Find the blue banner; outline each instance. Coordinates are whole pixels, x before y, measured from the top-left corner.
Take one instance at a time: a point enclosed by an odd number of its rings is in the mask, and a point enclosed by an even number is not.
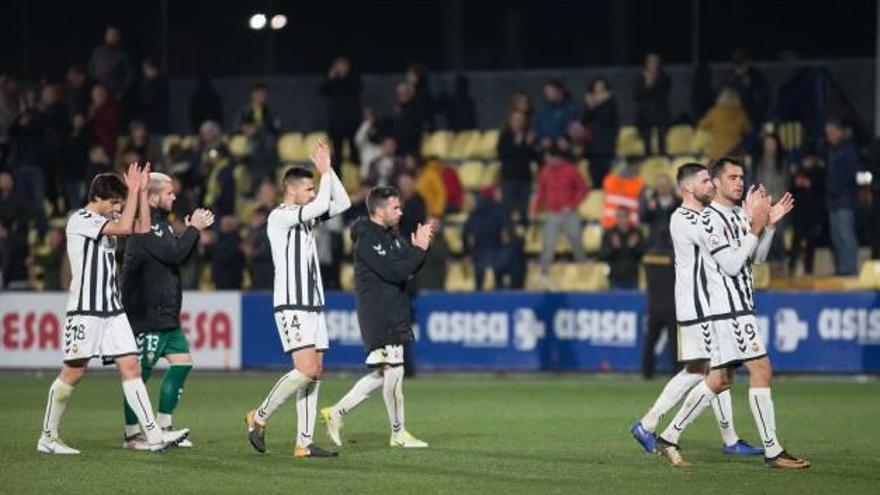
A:
[[[639,291],[612,291],[604,293],[535,293],[513,292],[469,293],[426,293],[415,300],[417,340],[412,351],[419,368],[431,370],[503,370],[638,371],[640,364],[640,351],[645,329],[645,297]],[[836,293],[758,292],[756,299],[760,327],[776,371],[854,373],[880,373],[880,300],[875,292]],[[242,364],[245,368],[289,366],[289,358],[282,353],[272,311],[271,294],[244,294],[242,298]],[[326,316],[331,348],[325,358],[327,369],[362,368],[364,356],[356,315],[354,295],[346,293],[327,293]]]

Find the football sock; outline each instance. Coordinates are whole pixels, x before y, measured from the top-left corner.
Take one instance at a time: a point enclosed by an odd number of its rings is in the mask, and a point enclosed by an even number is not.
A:
[[[44,416],[43,429],[43,434],[48,436],[57,437],[59,428],[60,421],[65,411],[67,402],[74,388],[74,387],[63,382],[60,378],[56,378],[50,387],[48,397],[46,409]]]
[[[384,373],[383,386],[383,397],[387,411],[391,428],[392,434],[397,434],[405,430],[404,399],[402,389],[402,383],[404,376],[404,366],[387,367]]]
[[[256,419],[261,423],[265,423],[274,412],[292,395],[299,389],[312,381],[307,376],[295,369],[283,376],[278,380],[257,410]]]
[[[781,453],[783,449],[776,435],[775,410],[771,395],[771,388],[750,388],[749,393],[749,400],[752,413],[765,448],[765,456],[769,458],[775,457]]]
[[[688,391],[704,378],[704,374],[694,373],[690,373],[683,369],[669,380],[653,405],[642,419],[641,422],[644,428],[649,431],[654,432],[660,419],[673,407],[681,400]]]
[[[137,416],[131,408],[124,397],[123,403],[125,422],[125,436],[128,437],[137,434],[140,430],[138,424],[138,420]],[[141,377],[144,384],[148,380],[152,373],[153,367],[141,367]]]
[[[341,398],[333,407],[333,413],[342,416],[348,415],[351,411],[368,398],[371,393],[383,385],[383,377],[378,371],[374,371],[359,379],[346,395]]]
[[[681,434],[710,404],[712,399],[715,395],[708,387],[703,380],[690,391],[678,412],[666,429],[661,435],[662,439],[673,444],[677,444]]]
[[[296,441],[298,446],[306,447],[312,444],[317,411],[318,392],[320,387],[320,381],[311,381],[305,386],[300,388],[297,392],[297,430],[298,432]]]
[[[131,408],[134,412],[146,436],[149,443],[153,444],[161,442],[160,430],[156,422],[153,414],[152,407],[145,385],[141,378],[137,378],[129,380],[122,380],[122,387],[126,400]]]
[[[732,408],[731,395],[729,390],[725,390],[712,399],[711,404],[717,420],[724,444],[727,446],[731,446],[737,443],[739,439],[734,427],[733,412]]]

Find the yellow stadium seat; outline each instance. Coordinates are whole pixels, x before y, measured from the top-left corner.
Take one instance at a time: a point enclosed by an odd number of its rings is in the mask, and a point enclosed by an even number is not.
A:
[[[617,155],[626,157],[633,156],[644,156],[646,148],[645,144],[639,134],[638,129],[634,126],[622,126],[619,130],[616,143],[616,151]]]
[[[487,163],[483,167],[483,171],[480,188],[490,187],[498,185],[500,176],[501,163],[497,161]]]
[[[598,221],[602,218],[604,199],[604,192],[600,189],[596,189],[591,191],[578,207],[578,212],[582,219],[590,221]]]
[[[182,137],[181,142],[181,147],[186,150],[192,150],[197,148],[199,141],[199,135],[187,135]]]
[[[354,291],[354,268],[352,263],[343,263],[340,268],[340,286],[343,291]]]
[[[454,254],[462,254],[464,248],[462,228],[459,226],[453,226],[447,225],[443,227],[443,235],[450,251]]]
[[[789,150],[801,148],[803,144],[804,135],[803,126],[799,121],[791,121],[782,123],[779,125],[778,134],[785,150]]]
[[[353,253],[353,242],[351,236],[351,230],[350,226],[346,226],[342,233],[343,247],[343,251],[344,255],[349,256]]]
[[[582,159],[577,162],[577,167],[582,176],[586,181],[590,189],[596,188],[595,184],[592,184],[590,172],[590,165],[588,159]]]
[[[228,141],[228,145],[230,152],[233,156],[238,158],[242,157],[246,154],[247,150],[247,137],[243,135],[233,135]]]
[[[477,152],[479,145],[481,136],[479,131],[475,130],[468,130],[466,131],[461,131],[455,134],[452,140],[449,152],[450,158],[459,160],[477,158]]]
[[[423,157],[430,157],[435,156],[444,159],[449,158],[451,145],[453,138],[453,134],[451,131],[441,130],[423,136],[421,144],[421,153]]]
[[[753,266],[753,270],[752,272],[754,284],[753,284],[755,289],[765,289],[769,287],[771,279],[770,269],[769,265],[765,263],[761,263]]]
[[[598,253],[600,251],[603,232],[604,232],[600,224],[595,222],[589,222],[583,230],[582,237],[583,247],[587,253],[592,254]]]
[[[526,254],[533,255],[540,253],[541,249],[541,237],[539,228],[533,224],[527,228],[524,240],[525,240],[524,247]]]
[[[692,126],[685,124],[672,126],[667,132],[665,137],[666,153],[671,155],[688,154],[695,152],[691,149],[694,130]]]
[[[326,132],[320,131],[315,131],[317,132],[312,132],[306,135],[303,140],[304,151],[306,155],[306,160],[310,156],[316,144],[320,139],[329,144],[329,140],[328,136]]]
[[[479,189],[482,183],[483,177],[483,164],[478,161],[467,161],[457,167],[458,176],[463,188],[469,191],[475,191]]]
[[[710,147],[712,142],[711,135],[709,132],[703,129],[698,129],[692,134],[691,145],[691,149],[692,153],[701,154],[706,154]]]
[[[500,135],[500,130],[496,129],[491,129],[483,132],[479,140],[476,152],[478,158],[488,159],[492,160],[497,158],[497,147]]]
[[[357,164],[349,162],[342,163],[341,172],[341,179],[346,190],[350,194],[355,193],[360,187],[360,170]]]
[[[571,263],[563,264],[561,276],[557,284],[560,289],[566,291],[579,291],[594,292],[607,290],[608,286],[608,278],[609,268],[606,263],[598,262],[587,262],[585,263]]]
[[[880,260],[867,260],[862,264],[857,278],[847,282],[846,287],[849,290],[875,290],[880,289]]]
[[[181,136],[174,134],[170,134],[163,136],[161,143],[162,153],[166,156],[170,151],[171,147],[175,145],[180,145],[182,140]]]
[[[474,291],[476,286],[473,269],[470,265],[462,262],[453,261],[448,263],[445,282],[445,290],[453,292]]]
[[[279,158],[282,162],[288,162],[302,161],[307,159],[308,155],[305,151],[303,136],[299,133],[286,133],[280,137],[277,143],[277,150]]]
[[[674,170],[673,170],[669,160],[664,156],[655,156],[646,159],[641,163],[640,170],[640,175],[645,182],[647,187],[654,187],[657,177],[662,174],[668,176],[674,180]]]

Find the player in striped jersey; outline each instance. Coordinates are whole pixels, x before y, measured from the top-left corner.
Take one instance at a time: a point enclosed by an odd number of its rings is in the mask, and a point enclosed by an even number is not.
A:
[[[328,348],[327,328],[323,312],[324,295],[313,231],[318,224],[347,210],[351,202],[340,180],[331,167],[331,157],[328,145],[321,140],[316,146],[311,157],[321,178],[317,194],[313,182],[313,173],[307,169],[295,167],[287,171],[283,180],[284,199],[282,204],[269,215],[267,226],[275,270],[274,301],[275,320],[284,351],[292,356],[294,369],[279,379],[258,408],[247,413],[248,438],[258,452],[265,452],[265,428],[269,417],[293,394],[297,395],[298,432],[293,453],[295,457],[329,457],[338,455],[315,445],[313,439],[320,379],[323,372],[323,354]]]
[[[631,431],[634,437],[648,453],[654,451],[656,427],[662,416],[684,397],[687,392],[705,378],[708,373],[711,347],[710,294],[707,284],[706,266],[703,260],[704,249],[700,240],[702,227],[701,220],[702,212],[711,202],[715,194],[715,188],[706,167],[698,163],[688,163],[678,168],[677,179],[683,201],[681,206],[674,212],[670,221],[670,231],[675,252],[675,291],[676,315],[678,322],[678,360],[685,367],[669,381],[651,408],[640,421],[632,426]],[[722,453],[733,455],[762,455],[764,450],[750,446],[739,438],[734,428],[730,391],[724,391],[711,401],[724,443]]]
[[[163,431],[157,425],[139,367],[137,346],[119,296],[115,262],[116,237],[149,231],[149,210],[146,197],[146,189],[149,178],[149,163],[140,172],[135,164],[131,164],[123,182],[116,174],[99,174],[90,185],[89,204],[69,216],[66,229],[68,254],[72,275],[64,329],[64,360],[59,374],[50,387],[41,436],[37,445],[38,452],[54,454],[79,454],[78,450],[69,447],[59,438],[59,425],[68,399],[83,376],[90,358],[101,357],[106,364],[114,361],[119,371],[126,400],[135,413],[145,433],[150,451],[160,451],[186,438],[189,430]]]
[[[735,158],[725,157],[714,162],[710,171],[717,193],[714,202],[702,212],[699,223],[708,292],[710,296],[709,315],[711,322],[711,373],[691,390],[673,421],[657,439],[656,450],[674,465],[681,467],[690,466],[682,458],[677,444],[681,434],[718,395],[728,390],[732,384],[735,368],[745,365],[750,375],[749,403],[765,450],[765,465],[772,468],[801,469],[811,466],[809,461],[792,456],[784,450],[776,435],[775,410],[770,391],[771,369],[764,338],[755,318],[751,265],[765,261],[778,222],[793,208],[793,198],[787,192],[774,206],[762,187],[753,187],[746,196],[741,207],[736,204],[743,195],[743,165]]]

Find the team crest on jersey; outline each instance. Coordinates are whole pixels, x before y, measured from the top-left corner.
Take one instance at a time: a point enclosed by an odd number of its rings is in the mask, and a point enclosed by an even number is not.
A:
[[[719,235],[717,234],[711,234],[708,239],[709,248],[714,249],[721,245],[721,240]]]
[[[373,246],[373,248],[379,256],[385,256],[387,253],[384,248],[381,244],[378,244]]]

